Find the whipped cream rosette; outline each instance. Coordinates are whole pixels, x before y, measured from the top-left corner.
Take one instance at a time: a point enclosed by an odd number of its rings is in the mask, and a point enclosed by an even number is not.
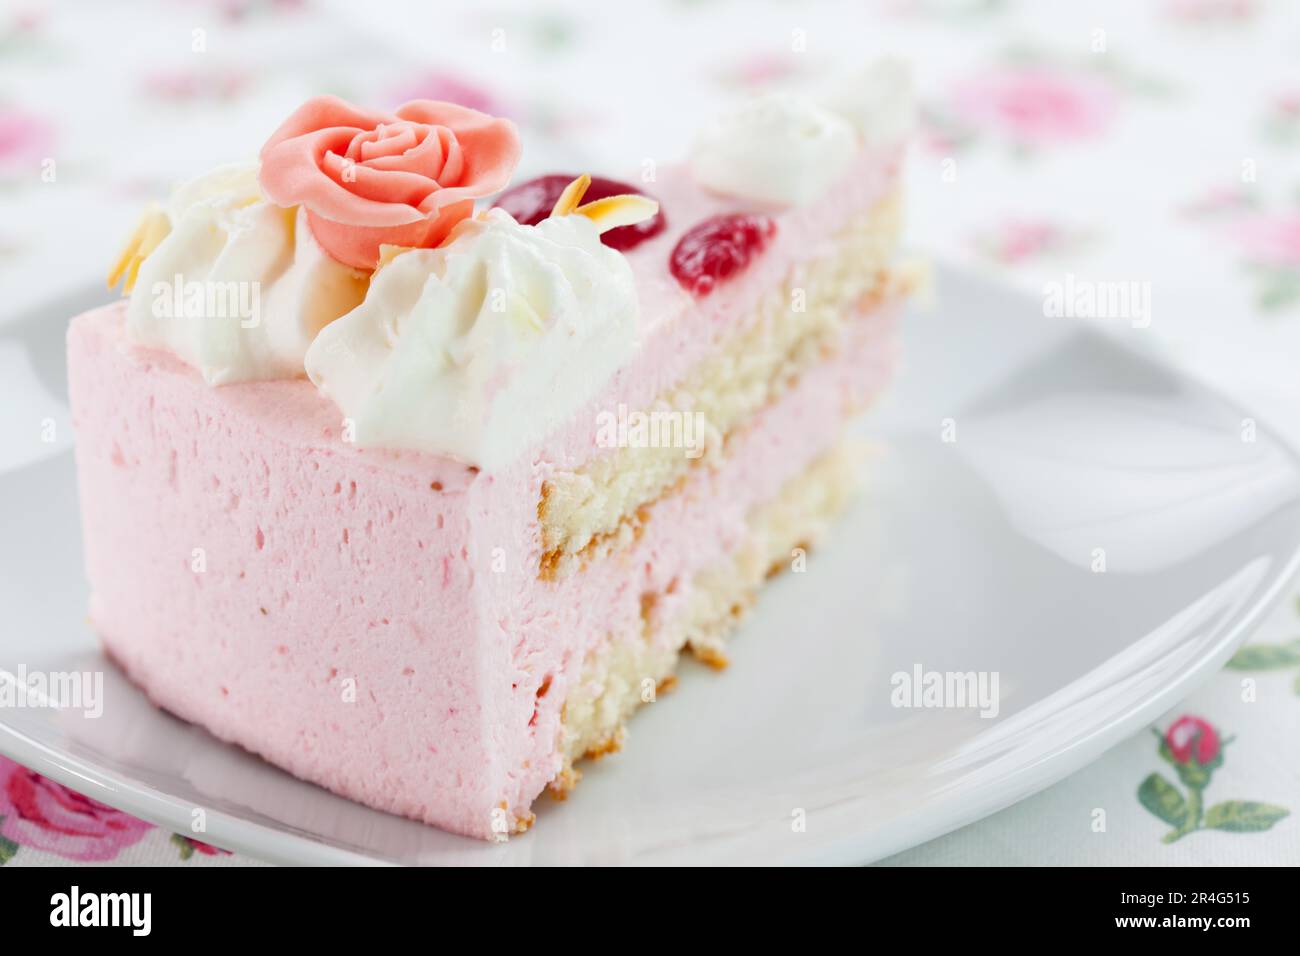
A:
[[[302,210],[283,208],[267,201],[257,186],[257,163],[221,167],[178,188],[165,209],[153,208],[146,213],[110,277],[110,284],[124,278],[130,293],[127,309],[127,331],[137,343],[167,349],[192,366],[211,384],[299,377],[307,347],[321,328],[362,301],[367,277],[326,255],[307,228]]]
[[[841,179],[862,147],[895,146],[907,136],[914,119],[910,76],[906,68],[896,61],[884,59],[823,89],[803,92],[783,91],[759,95],[723,113],[697,137],[691,157],[691,170],[697,181],[714,192],[781,206],[804,206],[820,198]]]
[[[624,256],[600,243],[600,232],[653,217],[658,205],[640,196],[614,196],[579,206],[589,180],[584,175],[563,192],[552,215],[535,226],[521,225],[501,208],[460,223],[442,247],[397,251],[376,273],[363,304],[322,331],[306,355],[309,378],[344,411],[357,444],[443,453],[489,469],[506,464],[569,418],[631,356],[637,341],[638,303],[632,272]]]

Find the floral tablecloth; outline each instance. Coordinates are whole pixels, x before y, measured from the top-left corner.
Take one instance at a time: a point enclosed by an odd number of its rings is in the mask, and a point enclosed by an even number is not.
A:
[[[767,0],[648,0],[635,4],[537,2],[441,4],[290,0],[179,0],[151,3],[9,1],[0,13],[0,255],[4,324],[63,290],[96,280],[147,198],[216,162],[244,158],[308,94],[330,91],[378,107],[417,97],[451,99],[518,120],[527,146],[521,176],[578,164],[612,173],[682,153],[694,128],[728,97],[777,84],[814,80],[888,51],[913,61],[923,108],[921,138],[908,172],[914,245],[948,262],[987,272],[1037,295],[1063,275],[1151,284],[1151,320],[1114,328],[1236,397],[1296,442],[1300,433],[1300,148],[1300,5],[1284,0],[1162,0],[1092,3],[973,0],[851,0],[796,4]],[[1000,814],[896,857],[894,863],[1300,864],[1300,616],[1292,596],[1223,672],[1160,721],[1072,777]],[[145,824],[0,759],[0,863],[256,863]],[[0,407],[0,464],[26,446],[6,431],[28,425],[25,410]],[[0,381],[31,378],[21,353],[0,346]]]

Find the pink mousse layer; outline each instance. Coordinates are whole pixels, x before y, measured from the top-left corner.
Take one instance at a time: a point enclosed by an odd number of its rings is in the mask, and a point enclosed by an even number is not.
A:
[[[646,191],[659,201],[669,223],[664,232],[626,253],[636,281],[641,326],[640,347],[633,362],[592,390],[594,397],[564,428],[540,441],[530,457],[541,469],[574,470],[593,458],[613,452],[596,445],[598,413],[626,404],[630,408],[647,408],[729,338],[757,320],[759,302],[802,264],[834,254],[837,237],[854,218],[862,215],[898,187],[903,147],[889,146],[863,151],[852,163],[845,176],[820,199],[803,207],[765,209],[754,202],[719,196],[702,188],[682,166],[663,169],[656,183],[646,184]],[[706,297],[698,299],[686,293],[667,267],[674,246],[689,229],[712,216],[737,212],[765,212],[777,222],[776,234],[761,256]],[[582,375],[582,368],[565,371]]]
[[[490,837],[499,807],[513,824],[560,769],[560,710],[587,652],[612,636],[640,635],[641,595],[657,592],[665,620],[688,598],[691,577],[744,539],[746,515],[836,440],[847,408],[864,405],[888,379],[893,360],[891,307],[858,316],[841,353],[809,375],[733,440],[719,469],[695,468],[682,491],[652,506],[645,532],[632,547],[558,583],[537,580],[542,543],[535,509],[544,477],[556,464],[586,457],[590,428],[556,436],[502,474],[481,473],[445,458],[357,449],[339,438],[339,412],[305,380],[210,387],[174,357],[127,343],[120,303],[76,317],[69,332],[69,368],[93,623],[113,656],[158,704],[302,777],[369,805],[473,836]],[[662,363],[684,368],[706,348],[667,318],[672,330],[647,344],[656,357],[606,395],[651,395]]]

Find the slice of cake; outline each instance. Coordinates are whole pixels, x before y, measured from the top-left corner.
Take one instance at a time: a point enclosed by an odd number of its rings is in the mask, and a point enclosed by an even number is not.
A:
[[[881,65],[829,97],[771,96],[743,106],[701,134],[688,162],[632,186],[566,171],[505,188],[521,151],[513,125],[448,103],[419,102],[379,115],[328,97],[310,101],[274,132],[256,163],[222,168],[191,183],[146,213],[112,272],[130,297],[74,319],[67,339],[92,620],[110,655],[158,705],[303,777],[362,803],[485,839],[527,829],[539,793],[565,794],[579,778],[578,761],[619,749],[630,714],[669,685],[682,650],[722,667],[725,642],[767,577],[801,560],[855,488],[855,452],[843,442],[846,421],[885,387],[894,362],[894,316],[912,281],[896,261],[907,90],[895,68]]]

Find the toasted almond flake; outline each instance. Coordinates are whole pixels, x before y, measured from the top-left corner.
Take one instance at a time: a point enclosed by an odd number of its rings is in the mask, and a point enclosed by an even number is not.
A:
[[[134,287],[140,268],[144,261],[157,247],[171,231],[170,218],[159,208],[154,215],[148,217],[144,235],[127,277],[125,288],[128,292]]]
[[[159,204],[151,203],[145,210],[132,233],[125,243],[107,276],[107,284],[110,289],[123,282],[123,290],[127,295],[132,291],[141,265],[170,231],[170,222],[165,212]]]
[[[634,194],[621,194],[604,198],[579,206],[575,212],[593,221],[602,233],[611,229],[635,224],[653,218],[658,212],[659,206],[657,202],[645,196]]]
[[[125,242],[109,271],[106,279],[107,285],[110,289],[117,285],[129,267],[140,244],[140,228],[139,224]]]
[[[569,215],[577,208],[591,183],[591,177],[587,174],[583,174],[567,186],[555,204],[551,212],[552,217]]]
[[[410,247],[392,244],[381,244],[379,248],[379,255],[374,272],[377,273],[382,269],[393,261],[396,257],[405,252],[410,251],[417,247]]]

